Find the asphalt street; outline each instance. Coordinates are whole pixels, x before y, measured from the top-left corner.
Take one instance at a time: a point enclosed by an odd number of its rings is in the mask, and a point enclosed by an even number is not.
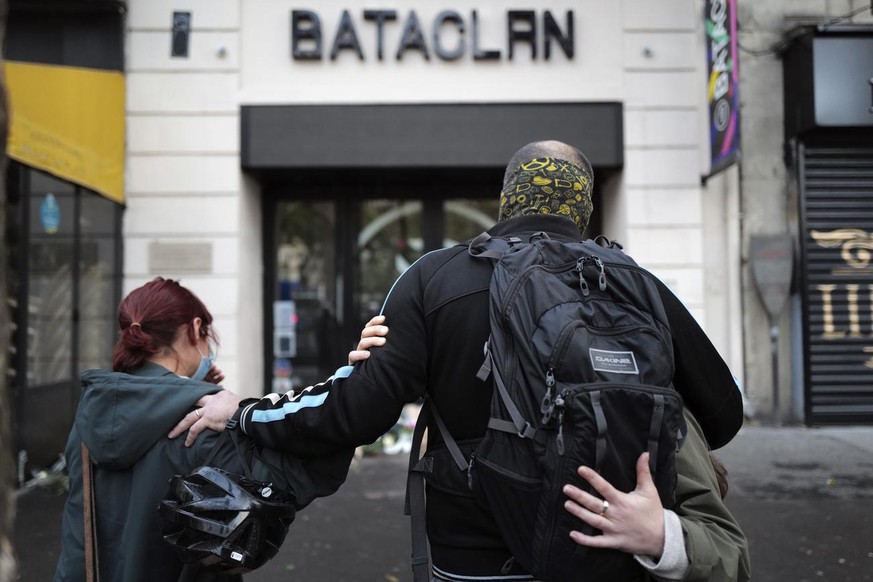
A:
[[[873,582],[873,427],[816,429],[797,427],[777,428],[746,426],[728,446],[716,452],[729,469],[731,486],[727,502],[749,537],[754,582]],[[367,457],[354,466],[345,485],[332,497],[319,500],[299,514],[278,556],[261,569],[245,577],[250,582],[286,581],[291,582],[397,582],[410,580],[408,518],[402,514],[407,456],[402,455]],[[63,496],[36,489],[19,495],[15,540],[20,563],[20,581],[35,582],[51,579],[59,548],[58,533]]]

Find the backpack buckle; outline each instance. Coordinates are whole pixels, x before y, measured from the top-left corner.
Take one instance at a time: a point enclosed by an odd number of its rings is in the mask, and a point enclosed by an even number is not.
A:
[[[531,426],[529,422],[525,422],[525,427],[517,431],[517,435],[521,438],[533,438],[537,431]]]

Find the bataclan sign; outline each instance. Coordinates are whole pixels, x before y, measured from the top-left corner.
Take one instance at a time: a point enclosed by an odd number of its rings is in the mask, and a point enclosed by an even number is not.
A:
[[[485,48],[480,44],[478,11],[472,10],[467,18],[456,10],[443,10],[430,22],[422,22],[413,9],[400,19],[396,10],[363,10],[361,19],[356,20],[347,9],[342,12],[337,29],[330,37],[329,53],[326,52],[320,14],[311,10],[291,10],[291,54],[294,60],[322,60],[326,56],[335,61],[343,51],[353,52],[361,62],[365,60],[365,51],[357,31],[371,27],[375,32],[375,58],[380,61],[385,60],[384,34],[387,27],[400,26],[400,40],[390,53],[399,62],[408,51],[418,52],[425,60],[430,60],[432,54],[444,61],[455,61],[470,53],[474,61],[492,61],[504,58],[513,60],[518,45],[527,45],[532,59],[537,60],[541,48],[544,61],[551,59],[553,41],[569,60],[574,57],[574,15],[572,9],[566,12],[563,28],[548,9],[539,13],[533,10],[510,10],[506,12],[506,45],[499,48]]]

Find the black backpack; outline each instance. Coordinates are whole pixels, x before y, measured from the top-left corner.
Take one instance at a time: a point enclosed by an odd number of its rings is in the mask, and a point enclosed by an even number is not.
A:
[[[550,239],[544,232],[523,240],[519,238],[492,238],[486,231],[469,244],[469,255],[496,260],[490,286],[490,336],[478,377],[483,381],[492,375],[494,388],[487,432],[481,442],[457,444],[448,433],[435,407],[426,398],[414,437],[407,494],[407,511],[413,518],[413,567],[416,582],[427,579],[427,551],[423,512],[423,482],[476,498],[490,510],[507,546],[522,569],[543,581],[618,582],[643,578],[645,572],[629,553],[579,546],[568,535],[573,529],[593,536],[599,533],[564,509],[563,485],[570,483],[598,495],[576,472],[580,464],[592,467],[616,488],[627,493],[636,487],[636,463],[642,452],[650,452],[650,468],[664,507],[673,507],[676,476],[674,461],[685,431],[681,397],[673,388],[674,361],[670,329],[653,277],[611,242],[604,247],[594,241],[568,243]],[[418,459],[422,431],[432,417],[445,442],[445,449]],[[455,464],[438,463],[442,451],[453,458]]]

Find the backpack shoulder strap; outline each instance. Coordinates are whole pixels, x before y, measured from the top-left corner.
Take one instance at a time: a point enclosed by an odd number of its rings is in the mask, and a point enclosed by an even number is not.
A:
[[[468,252],[472,257],[481,258],[491,258],[500,260],[508,249],[499,249],[494,247],[501,246],[497,244],[503,239],[494,239],[486,230],[472,240],[468,246]]]
[[[433,472],[433,459],[429,457],[421,458],[421,447],[424,432],[431,416],[459,470],[467,472],[469,465],[460,449],[446,427],[430,398],[426,396],[415,426],[410,454],[405,505],[405,514],[411,516],[411,546],[412,552],[411,561],[414,582],[429,582],[429,566],[425,511],[425,476]]]
[[[623,250],[623,245],[616,240],[611,240],[603,234],[597,236],[593,239],[596,244],[600,246],[605,248]]]
[[[429,566],[427,538],[425,516],[425,474],[432,472],[432,459],[426,458],[421,458],[421,445],[429,414],[429,399],[426,398],[419,413],[413,434],[413,439],[409,457],[409,462],[404,513],[411,517],[411,562],[414,582],[428,582]]]
[[[515,245],[524,242],[521,238],[513,236],[509,237],[495,237],[486,231],[471,240],[468,246],[468,252],[472,257],[481,258],[490,258],[499,260],[505,256],[511,249]],[[546,233],[539,233],[534,236],[542,236],[547,238]]]
[[[480,380],[484,382],[489,375],[493,375],[493,383],[513,422],[498,419],[491,417],[487,427],[517,435],[523,438],[536,438],[536,431],[524,417],[512,400],[501,375],[494,365],[490,348],[492,337],[489,337],[484,349],[485,355],[484,360],[476,376]]]

